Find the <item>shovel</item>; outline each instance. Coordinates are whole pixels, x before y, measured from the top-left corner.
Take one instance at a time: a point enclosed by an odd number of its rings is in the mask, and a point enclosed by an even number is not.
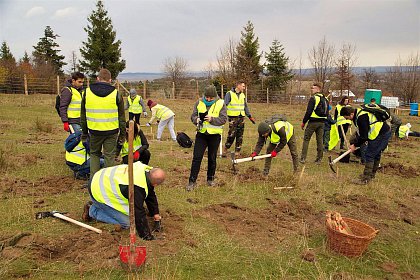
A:
[[[266,154],[258,156],[252,157],[243,158],[239,159],[235,159],[235,153],[233,152],[231,152],[232,168],[234,174],[237,174],[238,172],[236,165],[239,163],[251,161],[267,158],[271,157],[271,154]]]
[[[129,211],[130,233],[130,245],[119,245],[119,251],[120,259],[123,265],[123,266],[127,266],[130,271],[140,267],[144,264],[146,257],[146,246],[135,246],[136,239],[136,235],[134,205],[134,193],[133,170],[133,149],[134,127],[134,121],[130,120],[129,123],[128,144],[128,165],[129,187]]]
[[[40,212],[36,213],[36,219],[41,219],[49,217],[54,217],[59,218],[63,220],[67,221],[80,226],[98,233],[102,233],[102,230],[96,228],[78,221],[68,217],[57,211],[53,211],[49,212]]]

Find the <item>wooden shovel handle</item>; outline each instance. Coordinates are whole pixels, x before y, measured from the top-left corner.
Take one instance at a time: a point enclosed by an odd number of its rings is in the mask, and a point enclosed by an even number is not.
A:
[[[96,228],[78,221],[68,217],[59,213],[54,213],[53,216],[67,221],[75,224],[80,226],[98,233],[102,233],[102,230]]]
[[[135,124],[133,120],[129,120],[128,142],[128,159],[129,193],[129,211],[130,233],[130,247],[134,246],[135,240],[136,230],[135,225],[134,202],[134,191],[133,168],[133,150],[134,130],[134,126]]]

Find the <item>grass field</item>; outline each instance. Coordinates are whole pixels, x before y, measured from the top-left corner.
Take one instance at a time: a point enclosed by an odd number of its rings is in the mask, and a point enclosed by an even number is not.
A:
[[[300,182],[293,176],[291,160],[287,146],[273,161],[270,176],[266,179],[262,176],[263,160],[239,165],[239,175],[232,175],[230,159],[219,159],[216,175],[221,186],[210,188],[205,185],[206,158],[203,162],[197,189],[189,193],[185,192],[193,149],[184,149],[171,141],[155,142],[155,127],[145,129],[152,155],[150,165],[163,168],[167,173],[167,181],[157,189],[164,229],[156,241],[138,243],[147,246],[148,260],[142,271],[129,274],[119,266],[118,245],[128,243],[128,231],[116,231],[112,225],[91,223],[105,232],[100,235],[54,218],[35,220],[35,212],[56,210],[68,212],[68,216],[80,220],[83,205],[90,198],[82,180],[74,180],[70,169],[65,165],[63,143],[67,135],[54,108],[55,95],[0,95],[0,207],[2,219],[0,226],[0,279],[28,278],[33,279],[357,279],[420,279],[420,177],[419,157],[420,139],[392,142],[383,156],[383,167],[375,180],[366,186],[356,186],[349,182],[363,171],[359,163],[339,164],[338,176],[329,170],[326,155],[321,166],[312,163],[315,159],[315,139],[311,141],[307,162]],[[354,260],[335,254],[326,249],[325,210],[339,211],[342,215],[366,222],[380,231],[363,256]],[[306,107],[272,104],[250,104],[251,113],[260,121],[274,113],[287,114],[296,131],[299,154],[301,150],[303,131],[298,127]],[[194,102],[166,100],[162,103],[176,112],[175,128],[193,137],[195,128],[189,120]],[[247,120],[244,135],[243,157],[250,154],[257,139],[256,127]],[[403,122],[410,121],[415,131],[420,131],[420,117],[401,116]],[[273,188],[293,185],[295,189],[277,190]],[[166,129],[163,138],[170,138]],[[339,150],[329,153],[336,157]]]

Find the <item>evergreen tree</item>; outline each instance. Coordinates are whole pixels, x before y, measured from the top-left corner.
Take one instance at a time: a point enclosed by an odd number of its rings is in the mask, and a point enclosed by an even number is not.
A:
[[[3,41],[0,48],[0,59],[4,61],[15,61],[15,59],[13,55],[10,50],[9,46],[7,45],[6,41]]]
[[[34,47],[33,55],[36,66],[41,68],[47,64],[51,64],[56,74],[63,74],[62,67],[68,63],[63,62],[65,56],[59,54],[60,50],[58,49],[59,45],[55,40],[59,35],[55,34],[50,26],[46,26],[44,33],[44,37],[40,38],[36,46],[32,46]]]
[[[121,59],[121,41],[116,39],[116,33],[113,29],[112,20],[108,17],[108,13],[105,9],[101,0],[96,3],[96,8],[88,18],[88,26],[84,29],[88,35],[87,42],[83,42],[83,46],[80,50],[81,55],[84,59],[80,61],[81,68],[88,74],[93,77],[101,68],[107,68],[111,73],[113,78],[116,78],[121,71],[125,69],[126,61]]]
[[[25,51],[24,55],[21,60],[22,63],[30,63],[30,58],[27,52]]]
[[[293,74],[292,74],[290,69],[288,69],[288,65],[289,57],[285,57],[284,48],[278,40],[274,40],[270,48],[270,52],[265,54],[266,62],[266,74],[268,77],[268,87],[273,90],[284,90],[286,86],[288,81],[293,78]]]
[[[244,31],[240,31],[242,36],[238,45],[235,60],[235,72],[238,80],[243,80],[246,84],[250,84],[254,83],[258,80],[263,68],[260,62],[261,54],[259,54],[259,46],[258,37],[255,37],[253,24],[249,20],[247,24],[244,28]]]

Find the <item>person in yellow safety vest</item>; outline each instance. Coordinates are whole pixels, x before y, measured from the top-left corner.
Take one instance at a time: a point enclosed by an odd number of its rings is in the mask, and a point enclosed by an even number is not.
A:
[[[82,141],[85,143],[89,132],[90,155],[91,157],[90,166],[91,176],[100,169],[100,157],[103,155],[105,162],[105,167],[109,167],[115,165],[115,157],[117,150],[117,141],[122,144],[125,140],[125,119],[124,102],[122,97],[114,86],[111,85],[111,74],[109,70],[105,69],[101,69],[98,74],[97,78],[97,82],[91,84],[86,90],[82,100],[81,113]]]
[[[142,112],[145,118],[147,114],[147,113],[145,105],[141,96],[137,95],[137,93],[135,89],[130,89],[125,105],[125,110],[129,109],[129,120],[135,120],[135,121],[139,126],[140,122],[140,118]]]
[[[300,162],[305,165],[310,140],[314,132],[316,134],[317,148],[317,155],[315,163],[320,164],[323,157],[323,146],[324,124],[327,119],[329,112],[328,105],[328,101],[324,95],[321,91],[323,85],[319,83],[314,83],[311,87],[311,91],[313,95],[308,102],[307,109],[302,121],[301,126],[301,130],[305,129],[303,142]],[[307,123],[306,130],[305,127],[306,122]]]
[[[270,141],[267,147],[266,153],[269,154],[271,153],[271,157],[265,159],[265,163],[263,172],[264,176],[268,175],[270,170],[272,158],[276,157],[279,152],[287,145],[291,154],[293,163],[293,169],[296,173],[298,169],[299,160],[298,156],[297,147],[296,137],[294,135],[294,129],[291,123],[281,120],[279,120],[272,123],[265,122],[261,122],[258,126],[258,133],[259,137],[251,157],[255,157],[259,154],[268,137]]]
[[[150,109],[152,113],[152,117],[146,125],[146,126],[150,126],[152,124],[156,118],[158,123],[157,136],[157,140],[160,141],[165,126],[169,126],[168,127],[172,140],[176,142],[176,135],[174,129],[174,119],[175,115],[174,112],[167,107],[157,103],[151,100],[148,100],[147,105]]]
[[[401,125],[398,130],[398,138],[401,139],[408,139],[409,136],[416,137],[420,137],[420,132],[415,131],[411,131],[411,127],[412,127],[410,123],[405,124],[407,125]]]
[[[340,139],[340,149],[344,149],[344,144],[346,135],[348,130],[351,125],[351,120],[347,120],[343,117],[340,114],[342,108],[348,106],[350,106],[349,102],[349,98],[345,96],[340,101],[336,106],[334,116],[334,120],[336,120],[337,126],[341,126],[343,128],[344,134],[344,136],[340,127],[338,127],[338,131]]]
[[[146,165],[149,163],[151,155],[150,151],[148,150],[149,146],[147,139],[144,134],[142,130],[136,125],[134,126],[133,157],[134,162],[139,161]],[[120,145],[117,150],[121,151],[120,155],[124,164],[128,164],[128,141],[126,140],[122,146]],[[129,121],[126,121],[126,139],[128,139],[128,133]]]
[[[92,219],[110,224],[119,225],[123,228],[129,228],[129,205],[128,196],[129,192],[128,187],[128,165],[124,164],[102,169],[95,174],[89,183],[88,188],[91,200],[84,205],[82,220],[89,223]],[[142,239],[149,240],[154,240],[153,232],[161,230],[161,219],[157,197],[154,188],[163,183],[165,179],[165,172],[159,168],[155,168],[145,165],[140,162],[133,163],[135,224],[137,232]],[[144,207],[144,203],[146,203],[150,216],[154,217],[154,224],[152,232],[150,230]]]
[[[350,140],[350,149],[354,152],[356,148],[361,146],[368,142],[363,156],[365,163],[364,173],[353,183],[360,184],[366,184],[374,178],[379,167],[382,151],[386,149],[391,135],[391,130],[387,122],[379,121],[374,114],[366,111],[361,108],[355,109],[351,107],[345,107],[341,109],[340,114],[348,120],[352,120],[355,125],[358,129],[358,133],[353,135]]]
[[[71,78],[66,81],[65,85],[62,89],[60,95],[60,101],[59,114],[65,131],[72,133],[76,131],[81,130],[80,123],[81,105],[83,86],[84,81],[85,77],[83,73],[77,72],[71,73]],[[69,129],[71,125],[73,132]]]
[[[245,88],[245,83],[241,81],[236,82],[235,88],[233,88],[225,94],[224,101],[227,108],[227,113],[229,124],[229,128],[228,135],[226,140],[224,149],[223,154],[225,157],[236,138],[235,147],[235,152],[238,157],[243,143],[244,123],[244,119],[246,115],[252,123],[255,124],[256,119],[252,117],[248,106],[244,92]]]
[[[227,110],[223,100],[218,97],[215,87],[212,85],[205,88],[204,96],[195,103],[191,119],[192,123],[198,127],[194,144],[194,149],[188,185],[186,187],[186,191],[191,191],[197,186],[196,181],[199,173],[202,160],[206,149],[208,150],[207,186],[216,186],[215,177],[217,153],[221,139],[221,135],[223,131],[223,126],[227,120]]]

